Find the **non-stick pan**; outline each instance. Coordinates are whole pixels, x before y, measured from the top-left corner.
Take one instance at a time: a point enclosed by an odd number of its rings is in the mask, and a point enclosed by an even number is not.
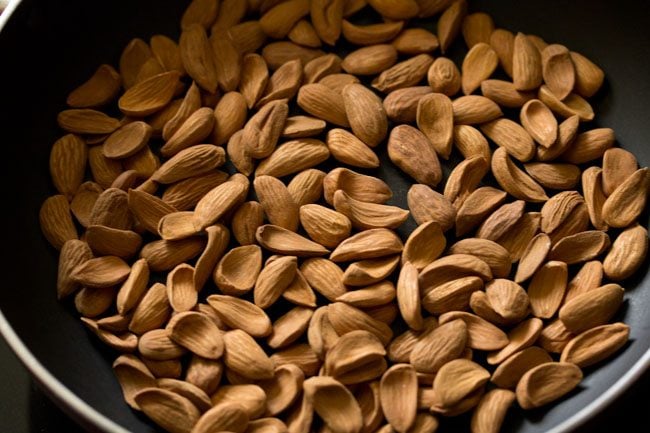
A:
[[[88,429],[111,432],[156,432],[153,425],[125,405],[110,366],[115,356],[83,328],[69,302],[59,303],[55,295],[57,253],[44,240],[38,226],[38,209],[44,198],[54,193],[47,170],[50,145],[61,135],[55,120],[69,90],[85,80],[100,63],[116,64],[122,48],[133,36],[147,39],[156,32],[178,37],[178,20],[188,1],[170,0],[123,0],[101,1],[77,0],[26,0],[11,5],[0,20],[0,42],[1,124],[0,133],[2,220],[1,250],[0,331],[37,380],[58,403]],[[641,165],[650,165],[650,18],[645,1],[548,0],[471,1],[470,9],[490,12],[499,27],[536,34],[551,42],[559,42],[591,58],[607,72],[606,84],[592,101],[597,115],[591,126],[613,127],[620,145],[636,154]],[[650,280],[645,263],[639,275],[626,283],[626,301],[617,318],[631,325],[631,341],[616,357],[586,371],[586,377],[578,390],[557,404],[525,414],[516,409],[506,417],[505,432],[571,431],[626,390],[650,364]],[[388,164],[379,172],[394,188],[396,204],[406,207],[405,193],[408,185]],[[449,431],[467,430],[466,422],[446,422]],[[452,57],[463,56],[461,44],[456,44]],[[647,226],[647,215],[641,222]]]

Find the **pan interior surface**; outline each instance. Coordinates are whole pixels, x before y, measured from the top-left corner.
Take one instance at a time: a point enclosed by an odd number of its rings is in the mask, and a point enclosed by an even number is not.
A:
[[[135,36],[147,40],[154,34],[164,34],[177,39],[179,34],[178,21],[188,1],[165,0],[113,1],[109,2],[25,0],[19,6],[0,34],[0,52],[3,56],[0,78],[4,88],[1,102],[3,117],[3,179],[5,202],[3,217],[6,254],[2,265],[5,287],[0,292],[0,309],[18,338],[49,373],[91,408],[128,431],[140,433],[158,431],[144,417],[132,411],[122,400],[120,388],[112,373],[111,364],[116,355],[82,327],[70,301],[59,303],[55,295],[57,253],[45,241],[38,226],[38,210],[43,200],[54,192],[48,173],[49,150],[53,142],[63,134],[56,125],[56,114],[64,108],[67,93],[89,77],[101,62],[116,65],[122,48]],[[625,2],[538,0],[524,2],[479,0],[471,2],[471,10],[491,13],[498,27],[539,35],[547,41],[560,43],[587,56],[602,67],[607,75],[604,87],[591,101],[597,118],[588,128],[609,127],[615,129],[618,145],[634,152],[641,166],[650,164],[650,111],[646,106],[650,96],[650,33],[650,17],[643,2]],[[567,430],[597,407],[588,405],[596,400],[601,407],[650,363],[650,276],[646,275],[647,261],[637,276],[625,282],[626,300],[615,320],[622,320],[631,326],[630,343],[610,360],[585,370],[586,377],[577,390],[558,403],[527,413],[514,409],[507,417],[502,432],[526,433]],[[39,375],[46,375],[42,370],[31,369],[55,397],[75,415],[88,423],[97,423],[81,413],[86,409],[70,403],[71,398]],[[390,170],[382,170],[381,174],[394,190],[397,204],[406,208],[407,181]],[[466,429],[467,417],[442,421],[442,432]],[[118,431],[108,422],[94,427],[102,431]],[[464,53],[457,43],[451,56],[458,60]],[[640,221],[647,227],[647,214]]]

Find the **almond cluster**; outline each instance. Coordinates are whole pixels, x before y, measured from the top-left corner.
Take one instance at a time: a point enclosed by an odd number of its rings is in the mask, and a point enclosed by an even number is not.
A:
[[[57,193],[44,201],[39,218],[45,238],[59,251],[58,298],[71,297],[85,326],[116,353],[113,368],[128,405],[171,433],[434,433],[444,418],[470,412],[472,433],[498,433],[510,408],[536,409],[573,392],[587,370],[625,347],[631,330],[616,316],[625,294],[621,284],[641,267],[648,249],[648,232],[637,220],[646,207],[650,176],[631,153],[615,145],[614,131],[589,125],[596,115],[587,99],[599,92],[605,73],[583,55],[538,37],[497,28],[489,14],[468,12],[466,0],[193,0],[181,18],[179,41],[160,35],[131,41],[122,52],[117,69],[105,63],[67,97],[68,108],[58,114],[58,124],[65,133],[51,148],[50,170]],[[393,205],[391,186],[377,176],[381,163],[394,165],[413,182],[406,194],[409,210]],[[460,34],[468,49],[460,66],[445,56]],[[395,231],[411,217],[418,226],[405,239]],[[357,24],[371,9],[383,19],[370,24]],[[416,25],[437,19],[437,35]],[[343,40],[355,47],[342,58],[337,53]]]

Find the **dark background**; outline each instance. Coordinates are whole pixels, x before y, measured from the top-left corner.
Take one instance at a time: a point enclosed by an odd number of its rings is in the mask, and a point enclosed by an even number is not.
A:
[[[148,428],[124,406],[109,367],[114,355],[87,333],[74,317],[69,304],[60,304],[54,299],[55,253],[45,246],[37,227],[36,215],[41,202],[48,193],[47,159],[49,147],[59,133],[55,123],[55,114],[63,108],[64,95],[90,75],[97,65],[105,62],[115,64],[121,49],[133,36],[147,38],[157,32],[177,37],[178,33],[174,13],[179,16],[185,2],[176,0],[115,0],[111,2],[72,0],[57,2],[50,0],[26,0],[16,16],[20,21],[0,36],[0,53],[3,59],[0,76],[4,91],[1,102],[3,169],[0,174],[5,191],[4,199],[18,210],[15,214],[3,215],[5,245],[11,245],[11,255],[2,265],[4,279],[0,294],[0,307],[28,347],[54,375],[90,404],[129,428]],[[495,1],[470,1],[472,9],[490,12],[499,26],[540,35],[550,42],[561,42],[586,55],[604,68],[608,76],[604,89],[593,101],[598,119],[589,127],[614,126],[619,144],[637,154],[642,165],[650,164],[650,116],[647,108],[650,97],[650,19],[646,2],[631,0],[621,2],[577,0]],[[584,391],[573,395],[565,402],[528,416],[525,431],[540,431],[547,425],[578,411],[627,371],[648,347],[649,334],[650,279],[641,276],[626,284],[628,302],[620,315],[631,325],[634,342],[618,357],[587,376]],[[0,340],[0,433],[49,432],[75,432],[80,430],[36,388],[4,343]],[[580,432],[608,432],[626,425],[628,431],[645,431],[650,398],[648,373],[623,398],[582,428]],[[397,203],[404,198],[405,186],[397,179],[393,184]],[[506,430],[517,431],[518,415],[512,414]],[[462,50],[454,50],[452,57],[462,56]]]

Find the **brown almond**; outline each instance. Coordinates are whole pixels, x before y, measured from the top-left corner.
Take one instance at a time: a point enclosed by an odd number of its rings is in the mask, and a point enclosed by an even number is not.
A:
[[[299,216],[299,210],[298,206],[294,201],[285,185],[278,179],[274,177],[264,175],[255,177],[254,183],[255,191],[260,203],[261,204],[270,223],[287,229],[293,231],[297,231]]]
[[[481,156],[489,162],[491,159],[492,152],[486,139],[479,130],[469,125],[458,125],[453,127],[453,141],[459,151],[467,160],[477,156]]]
[[[429,373],[435,373],[444,365],[450,361],[457,359],[465,348],[467,337],[467,326],[463,320],[458,319],[442,325],[430,330],[426,330],[417,340],[413,346],[412,350],[408,359],[418,372]]]
[[[363,231],[343,241],[330,255],[330,259],[335,262],[341,262],[368,259],[382,257],[389,255],[402,253],[403,245],[398,236],[392,230],[380,228],[381,229],[372,229]]]
[[[562,238],[554,245],[549,254],[549,259],[562,261],[568,264],[573,264],[591,260],[606,251],[610,246],[610,240],[607,234],[598,230],[591,230],[582,232]]]
[[[263,350],[251,336],[242,330],[238,329],[226,332],[223,337],[225,345],[224,362],[227,367],[237,373],[251,380],[260,380],[273,378],[274,372],[274,362],[265,354]]]
[[[507,232],[509,232],[513,227],[522,217],[524,213],[526,202],[522,200],[518,200],[514,202],[502,205],[496,210],[482,223],[475,235],[479,238],[495,241],[497,240]]]
[[[620,349],[627,343],[629,336],[629,326],[619,322],[617,323],[599,326],[586,331],[571,339],[563,350],[560,358],[561,362],[569,362],[577,365],[582,368],[588,367],[601,361],[609,357]]]
[[[356,76],[349,74],[343,73],[334,74],[328,75],[322,78],[319,83],[324,85],[333,90],[339,94],[341,93],[343,88],[348,84],[359,83],[360,81]]]
[[[213,277],[215,283],[224,294],[237,296],[245,293],[252,289],[256,281],[262,267],[262,253],[260,247],[256,245],[244,245],[246,246],[236,247],[229,251],[223,256],[214,270]]]
[[[256,176],[265,175],[276,177],[281,177],[299,172],[317,165],[324,161],[329,157],[330,153],[325,143],[319,140],[310,138],[301,138],[286,142],[281,145],[267,158],[260,163],[255,172]]]
[[[535,93],[530,91],[523,91],[517,90],[512,82],[505,81],[494,79],[489,79],[481,82],[481,93],[485,96],[501,106],[512,108],[519,108],[523,106],[529,101],[535,98]]]
[[[475,256],[484,261],[490,268],[494,277],[505,278],[510,274],[511,264],[509,253],[507,250],[497,243],[487,239],[471,238],[466,238],[454,243],[448,250],[448,254],[470,254]]]
[[[266,41],[267,37],[261,27],[258,20],[248,20],[235,25],[226,30],[226,34],[231,40],[237,49],[243,54],[248,54],[253,53],[263,46]]]
[[[432,93],[431,87],[427,86],[415,86],[397,90],[391,93],[384,99],[383,104],[384,108],[389,119],[395,122],[404,123],[414,122],[416,118],[417,107],[420,99],[425,95]]]
[[[178,344],[186,348],[192,352],[207,359],[219,359],[223,352],[224,347],[221,332],[211,320],[207,316],[194,312],[186,312],[175,315],[167,326],[171,339]]]
[[[297,268],[297,261],[296,257],[290,256],[286,256],[277,259],[265,265],[259,274],[255,284],[254,293],[254,304],[261,308],[267,308],[274,304],[280,297],[282,293],[294,279]]]
[[[50,172],[54,185],[58,192],[68,197],[69,199],[73,197],[82,183],[84,177],[88,155],[88,149],[85,142],[78,136],[71,134],[67,134],[56,141],[52,146],[50,153],[49,164]]]
[[[135,404],[150,418],[157,424],[168,431],[175,433],[185,433],[191,431],[193,427],[201,415],[199,411],[190,400],[174,392],[153,387],[146,387],[136,393],[133,397]]]
[[[62,129],[68,132],[78,134],[109,134],[116,130],[120,125],[120,121],[101,112],[91,109],[69,109],[60,112],[57,116],[57,123]]]
[[[111,66],[106,64],[101,64],[89,79],[69,93],[65,102],[71,107],[76,108],[86,108],[102,106],[112,101],[118,94],[120,89],[121,81],[119,73]]]
[[[390,425],[397,431],[408,431],[413,425],[415,421],[417,410],[417,389],[418,387],[415,369],[410,364],[396,364],[387,370],[383,375],[380,382],[380,400],[383,413]]]
[[[421,131],[409,125],[399,125],[392,129],[388,142],[388,151],[389,157],[393,163],[397,165],[400,169],[412,177],[419,183],[434,187],[439,183],[442,177],[442,172],[436,152],[437,149]],[[447,139],[444,139],[438,143],[441,143]]]
[[[360,432],[363,422],[361,411],[357,402],[351,392],[342,384],[338,381],[330,377],[324,376],[319,376],[306,379],[303,385],[305,398],[313,405],[313,409],[320,417],[329,429],[333,431],[351,433]]]
[[[200,199],[195,208],[194,215],[195,227],[200,230],[204,229],[217,221],[227,212],[232,208],[242,202],[248,191],[248,186],[234,180],[230,180],[214,188]]]
[[[360,229],[385,228],[397,228],[405,221],[409,214],[408,212],[395,206],[391,206],[373,203],[368,203],[357,200],[351,197],[342,190],[339,190],[334,194],[333,201],[335,209],[349,218],[353,226]]]
[[[151,177],[153,181],[164,184],[171,184],[197,175],[204,174],[221,165],[225,162],[225,153],[223,149],[219,147],[207,144],[194,146],[182,150],[169,159],[159,167]]]
[[[275,39],[281,39],[287,36],[294,25],[302,18],[309,13],[309,2],[304,0],[292,0],[288,2],[281,2],[264,13],[260,19],[260,24],[263,31],[269,36]]]
[[[476,95],[467,95],[455,99],[452,103],[455,124],[479,124],[495,120],[503,115],[502,111],[496,103],[487,97]]]
[[[175,312],[181,312],[188,311],[196,305],[198,299],[198,295],[194,283],[194,268],[186,264],[182,264],[175,267],[167,276],[166,286],[170,304]]]
[[[373,203],[384,203],[392,197],[392,192],[387,184],[378,178],[358,173],[346,168],[339,167],[332,170],[327,174],[323,180],[323,194],[326,202],[332,204],[334,195],[337,190],[342,190],[351,197],[357,200]]]
[[[300,267],[300,271],[309,285],[311,287],[332,302],[342,295],[346,293],[347,290],[343,283],[343,272],[337,264],[329,260],[322,258],[312,258],[304,261]]]
[[[344,88],[342,93],[346,114],[353,133],[366,144],[371,147],[377,146],[386,136],[388,127],[386,114],[381,101],[372,91],[360,84],[349,84]]]
[[[443,365],[437,373],[433,383],[433,388],[436,395],[436,399],[442,407],[450,408],[454,406],[469,395],[486,384],[489,379],[490,375],[483,367],[471,361],[463,359],[456,359]]]
[[[537,346],[533,346],[524,349],[514,354],[498,365],[491,377],[491,382],[502,388],[514,389],[522,375],[527,371],[541,364],[545,363],[552,362],[551,356],[543,349]]]
[[[437,57],[427,71],[427,82],[434,92],[442,93],[450,97],[456,95],[461,88],[462,84],[461,74],[458,68],[453,61],[445,57]]]
[[[551,248],[551,239],[544,233],[540,233],[531,239],[526,248],[519,262],[516,275],[514,280],[518,283],[525,281],[529,278],[542,266]]]
[[[316,117],[342,127],[350,127],[343,100],[336,93],[325,85],[318,83],[303,85],[298,92],[297,104],[308,113]]]
[[[372,87],[384,93],[389,93],[397,89],[414,86],[420,82],[427,73],[430,66],[433,62],[433,58],[428,54],[421,54],[401,62],[399,62],[390,68],[383,71],[377,78],[372,81]]]
[[[275,367],[275,374],[274,378],[259,382],[259,386],[263,389],[266,395],[266,414],[272,416],[276,416],[287,408],[296,401],[299,396],[302,389],[302,384],[304,380],[304,374],[296,365],[290,364]]]
[[[39,221],[43,235],[54,248],[60,250],[67,240],[74,239],[78,239],[78,234],[73,222],[68,201],[64,195],[55,195],[46,199],[42,205],[39,212]]]
[[[491,164],[492,170],[495,177],[500,186],[507,192],[519,199],[534,202],[542,202],[547,200],[548,198],[542,187],[514,164],[508,155],[506,148],[501,147],[494,152]]]
[[[584,97],[592,97],[600,88],[604,81],[604,72],[596,65],[584,56],[576,52],[570,52],[570,57],[573,63],[575,70],[575,89],[577,93]]]
[[[495,29],[490,36],[490,40],[489,42],[491,46],[497,54],[499,58],[500,65],[507,75],[511,77],[513,76],[513,56],[515,35],[510,31],[503,29]]]
[[[552,44],[543,49],[541,53],[543,78],[545,83],[554,94],[561,100],[567,97],[573,90],[576,76],[575,71],[574,64],[571,58],[569,50],[565,46],[557,44]]]
[[[498,433],[500,430],[508,410],[514,401],[516,397],[514,392],[508,390],[498,389],[494,389],[485,394],[474,411],[471,422],[471,429],[472,433]]]
[[[642,168],[636,171],[617,187],[607,199],[603,205],[602,210],[603,220],[611,227],[621,228],[626,227],[633,223],[638,218],[645,206],[650,185],[650,176],[648,176],[648,168]]]
[[[638,164],[636,158],[632,153],[621,148],[611,148],[606,150],[603,156],[602,188],[606,196],[611,195],[618,185],[622,183],[638,169]]]
[[[269,77],[268,68],[263,57],[258,54],[252,53],[245,55],[242,60],[241,74],[239,90],[246,102],[249,109],[253,108],[261,97],[265,90],[268,82]]]
[[[440,316],[440,325],[456,319],[462,319],[467,326],[468,337],[467,344],[468,347],[479,350],[497,350],[505,347],[508,343],[507,335],[500,329],[481,318],[470,313],[462,312],[449,312]]]
[[[397,20],[381,23],[366,25],[357,25],[343,19],[342,26],[342,32],[345,39],[353,44],[366,46],[383,43],[391,40],[401,32],[405,22]]]
[[[372,149],[371,149],[363,142],[353,134],[343,129],[336,128],[328,130],[326,141],[327,146],[332,156],[339,161],[352,166],[364,168],[377,168],[379,165],[379,159]]]
[[[529,296],[523,288],[518,284],[510,280],[499,278],[486,283],[485,298],[494,312],[507,322],[518,322],[528,315]]]
[[[538,87],[542,84],[543,77],[542,72],[542,61],[540,52],[524,34],[518,33],[515,38],[513,52],[513,81],[517,90],[532,90]]]
[[[301,257],[317,256],[327,254],[329,251],[321,245],[293,232],[280,227],[269,224],[258,227],[256,234],[256,238],[261,246],[275,253],[295,255]]]
[[[287,118],[282,135],[283,137],[290,138],[301,138],[314,136],[320,134],[325,128],[326,122],[322,120],[307,116],[298,115]]]
[[[210,305],[216,310],[217,314],[221,319],[225,323],[230,327],[236,329],[240,329],[254,337],[264,337],[269,335],[272,329],[271,321],[263,310],[254,304],[245,300],[225,295],[210,295],[207,300]]]
[[[395,65],[398,55],[397,51],[394,46],[387,44],[377,44],[360,48],[349,53],[343,60],[341,64],[342,69],[349,74],[358,75],[373,75],[381,73]]]
[[[518,124],[508,119],[502,118],[481,125],[481,131],[489,138],[501,147],[505,148],[510,155],[523,162],[529,161],[535,154],[535,144],[529,133],[522,127]]]
[[[282,101],[274,101],[267,104],[248,120],[244,128],[242,137],[241,138],[246,145],[250,155],[255,158],[263,158],[269,156],[275,148],[279,137],[284,126],[288,111],[288,105]]]
[[[407,261],[402,266],[397,283],[397,300],[401,315],[410,328],[416,330],[420,330],[424,327],[420,304],[420,295],[418,277],[418,270],[414,265]]]
[[[517,400],[520,406],[525,409],[530,409],[542,406],[560,398],[575,388],[582,379],[583,375],[579,367],[572,363],[560,362],[550,362],[538,366],[526,372],[522,377],[517,385],[516,392]]]
[[[342,60],[337,54],[326,54],[326,55],[316,58],[306,64],[304,68],[304,84],[318,82],[325,77],[332,74],[337,74],[341,72],[341,66]]]
[[[404,245],[404,248],[402,252],[401,261],[403,265],[409,261],[416,269],[421,270],[440,256],[446,247],[446,239],[439,224],[434,221],[430,221],[419,226],[412,231]]]
[[[601,285],[604,272],[602,262],[594,260],[584,263],[580,269],[569,283],[567,289],[564,301],[565,304],[571,299],[578,295],[596,288],[600,287]]]
[[[416,118],[418,127],[426,136],[436,152],[445,159],[448,159],[451,152],[453,133],[453,110],[451,100],[445,95],[438,93],[433,93],[421,97],[417,107]]]
[[[200,237],[191,237],[180,240],[172,241],[161,240],[154,241],[144,245],[139,256],[148,260],[151,270],[156,271],[170,270],[176,266],[199,255],[205,246],[205,241]]]
[[[577,94],[572,93],[563,100],[559,100],[546,85],[542,85],[539,90],[538,94],[538,98],[550,108],[555,113],[565,118],[568,118],[574,115],[578,115],[581,121],[592,121],[595,115],[592,106],[587,101]]]
[[[454,278],[450,280],[431,287],[427,287],[422,298],[422,306],[428,311],[433,314],[440,314],[452,311],[467,309],[470,303],[470,299],[473,293],[483,288],[483,281],[480,277],[474,276],[461,276]]]
[[[457,212],[455,223],[457,236],[463,235],[475,228],[480,222],[485,220],[486,217],[494,212],[505,200],[507,194],[503,191],[490,187],[482,187],[471,192],[463,202]]]
[[[311,8],[310,13],[311,21],[320,39],[328,45],[334,45],[340,36],[342,28],[343,12],[346,3],[340,0],[319,0],[311,2]]]
[[[536,98],[525,103],[521,110],[520,117],[521,123],[524,128],[537,143],[547,148],[551,146],[556,142],[558,135],[558,126],[557,121],[547,106]]]
[[[482,82],[490,77],[496,69],[498,65],[498,57],[495,51],[485,42],[479,42],[469,46],[471,47],[464,59],[462,65],[462,88],[465,95],[471,94],[480,87]]]
[[[439,46],[438,38],[432,33],[427,30],[418,28],[404,29],[392,42],[392,44],[400,54],[415,55],[426,53],[430,53],[436,50]]]
[[[438,20],[438,37],[440,41],[440,47],[443,54],[447,51],[453,41],[458,35],[461,29],[462,23],[467,13],[468,6],[466,0],[459,0],[445,5],[446,8]]]
[[[176,71],[171,71],[158,74],[137,83],[128,89],[120,98],[118,102],[118,106],[123,113],[133,116],[147,116],[159,110],[169,103],[179,82],[179,78],[180,74]]]
[[[314,48],[318,48],[322,46],[322,42],[311,22],[305,19],[300,19],[293,27],[287,36],[289,40],[299,45]]]
[[[572,332],[578,333],[594,327],[607,323],[612,316],[616,313],[623,300],[624,290],[617,284],[608,284],[574,297],[562,306],[559,312],[559,318],[567,329]]]
[[[449,175],[444,190],[444,196],[453,204],[455,208],[459,208],[467,197],[471,194],[478,185],[489,169],[488,161],[481,156],[477,156],[464,160],[455,166]]]
[[[622,231],[614,241],[610,250],[603,261],[603,271],[608,278],[614,281],[619,281],[627,278],[634,274],[645,260],[648,248],[648,234],[645,228],[637,224]]]
[[[452,204],[445,196],[430,188],[430,186],[419,184],[412,185],[407,194],[407,200],[411,214],[418,224],[423,224],[430,221],[436,221],[444,232],[453,227],[456,215],[456,211]]]
[[[343,214],[316,204],[308,204],[300,207],[300,220],[301,224],[310,237],[317,242],[328,248],[334,248],[343,240],[350,236],[351,224],[350,220]]]

